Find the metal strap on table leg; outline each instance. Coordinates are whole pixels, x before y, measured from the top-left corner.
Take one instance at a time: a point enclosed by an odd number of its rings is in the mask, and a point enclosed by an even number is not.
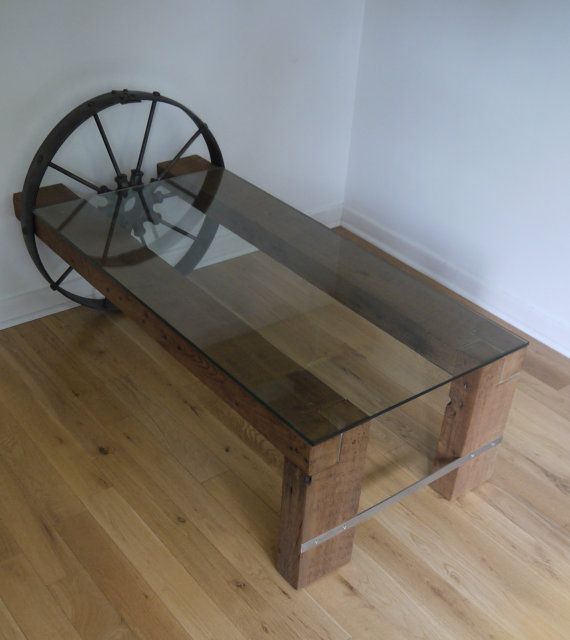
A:
[[[405,488],[393,495],[372,506],[353,517],[321,534],[314,537],[305,542],[301,546],[300,553],[302,554],[320,544],[335,537],[347,530],[367,520],[389,506],[397,503],[412,493],[425,486],[430,484],[498,445],[502,441],[502,437],[500,437],[483,445],[474,451],[466,455],[456,459],[423,478]]]

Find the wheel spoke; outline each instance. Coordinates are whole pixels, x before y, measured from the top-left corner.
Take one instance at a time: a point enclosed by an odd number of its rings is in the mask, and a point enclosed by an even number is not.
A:
[[[80,177],[68,170],[52,162],[50,162],[48,166],[75,180],[80,183],[89,188],[92,189],[98,193],[103,193],[106,189],[105,187],[99,187],[92,183]]]
[[[155,224],[162,224],[167,227],[173,230],[194,240],[198,239],[196,236],[181,228],[165,220],[163,216],[159,215],[157,222],[153,217],[149,209],[148,205],[144,196],[142,190],[138,190],[138,192],[143,208],[148,219],[153,225],[153,229]]]
[[[151,213],[143,193],[141,189],[137,189],[137,193],[141,202],[143,209],[148,220],[149,221],[154,224],[154,220]]]
[[[144,237],[144,230],[143,233],[138,234],[137,236],[141,243],[144,247],[146,249],[148,249],[148,245]]]
[[[180,158],[191,145],[202,133],[202,129],[198,129],[193,135],[183,146],[169,163],[163,171],[158,175],[157,180],[161,180],[169,171],[172,167]]]
[[[56,289],[68,276],[73,270],[73,266],[69,266],[58,279],[58,280],[53,283],[52,288]]]
[[[176,189],[184,194],[189,196],[194,199],[195,201],[198,196],[199,195],[195,193],[177,183],[172,181],[168,181],[168,184],[173,186]],[[190,206],[194,206],[193,204]]]
[[[111,147],[102,124],[100,118],[96,112],[93,116],[109,156],[114,168],[117,178],[121,178],[121,172],[118,165]]]
[[[151,105],[147,122],[142,143],[136,167],[136,171],[140,172],[148,140],[151,127],[153,120],[157,102],[156,100],[153,100]]]
[[[176,225],[173,225],[162,218],[161,217],[160,224],[164,224],[167,227],[177,232],[194,240],[198,239],[197,238],[196,236]]]
[[[156,228],[156,224],[145,197],[142,190],[138,188],[137,192],[142,205],[146,216],[148,220],[152,225],[152,229],[155,239],[158,239],[158,236]]]
[[[81,200],[77,206],[73,210],[69,216],[58,226],[57,230],[62,231],[78,214],[84,206],[86,204],[86,200]]]
[[[119,212],[122,199],[122,194],[117,192],[113,215],[111,221],[104,249],[101,260],[101,263],[103,266],[107,258],[111,243],[115,227]]]

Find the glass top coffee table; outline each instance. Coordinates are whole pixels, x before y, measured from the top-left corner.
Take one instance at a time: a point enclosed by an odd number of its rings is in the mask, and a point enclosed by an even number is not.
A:
[[[35,233],[114,305],[139,322],[162,345],[226,401],[285,456],[277,568],[296,588],[305,585],[350,560],[356,524],[428,483],[448,499],[466,493],[490,477],[527,342],[382,258],[369,252],[227,170],[190,155],[169,168],[165,178],[140,187],[121,189],[82,200],[62,185],[45,188],[44,205],[35,210]],[[450,382],[451,389],[432,474],[357,515],[370,420]]]

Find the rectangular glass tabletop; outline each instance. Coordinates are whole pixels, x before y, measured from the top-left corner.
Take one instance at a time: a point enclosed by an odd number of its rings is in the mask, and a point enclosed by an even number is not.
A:
[[[321,442],[525,346],[527,342],[380,257],[369,252],[227,170],[214,168],[151,183],[141,188],[118,191],[38,209],[35,214],[125,288],[313,445]]]

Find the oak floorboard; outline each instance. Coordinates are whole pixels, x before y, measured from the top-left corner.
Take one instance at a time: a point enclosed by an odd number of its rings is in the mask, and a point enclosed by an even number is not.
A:
[[[274,569],[275,530],[279,506],[281,455],[132,322],[118,314],[103,315],[77,308],[0,332],[0,639],[5,640],[185,640],[204,637],[292,640],[460,639],[472,640],[564,640],[570,636],[570,480],[567,462],[570,451],[570,360],[532,340],[492,480],[451,505],[427,488],[358,528],[352,563],[301,591],[294,591]],[[363,504],[369,504],[427,473],[446,400],[443,387],[373,422],[364,479]],[[349,319],[341,315],[325,329],[331,337],[331,353],[339,349]],[[287,321],[269,331],[276,340],[295,328]],[[318,309],[308,310],[315,325],[322,322]],[[291,355],[302,361],[306,352],[291,350]],[[368,340],[364,325],[358,340]]]
[[[8,610],[1,598],[0,600],[0,640],[26,640],[25,636]]]
[[[56,417],[41,428],[34,422],[27,425],[49,450],[54,446],[55,462],[60,472],[74,482],[76,469],[69,470],[67,458],[61,456],[62,445],[74,435],[80,444],[81,451],[74,451],[74,458],[78,458],[77,469],[95,467],[95,475],[107,486],[112,482],[128,495],[130,503],[136,506],[137,511],[144,510],[147,520],[152,520],[153,529],[164,536],[165,524],[164,513],[149,515],[148,501],[141,503],[141,492],[153,484],[149,479],[149,469],[156,474],[162,465],[167,470],[158,477],[180,474],[182,484],[193,482],[193,491],[200,491],[201,487],[182,464],[161,447],[152,434],[133,419],[124,419],[122,411],[115,406],[114,401],[105,402],[105,394],[93,381],[95,391],[80,390],[77,384],[67,403],[58,403],[55,410],[47,393],[41,398]],[[255,589],[261,590],[271,605],[256,605],[262,609],[271,610],[276,598],[284,605],[277,609],[278,613],[258,618],[244,615],[238,606],[234,607],[235,615],[247,619],[249,637],[256,637],[251,625],[257,626],[261,638],[270,634],[279,638],[298,637],[315,639],[334,638],[343,639],[347,636],[330,617],[313,604],[305,593],[297,593],[284,583],[272,585],[270,576],[274,573],[272,558],[267,556],[267,568],[260,571],[252,560],[264,551],[258,548],[243,559],[243,554],[236,545],[239,560],[233,562],[238,568],[232,570],[226,559],[224,569],[230,578],[219,571],[207,576],[208,567],[190,563],[192,549],[204,549],[197,557],[210,558],[215,548],[204,543],[205,535],[211,535],[210,526],[206,525],[200,540],[184,538],[180,540],[169,530],[168,541],[177,540],[178,556],[182,556],[193,574],[199,575],[202,583],[208,578],[212,584],[210,591],[213,597],[226,596],[226,600],[220,600],[220,607],[227,602],[228,593],[215,584],[215,579],[224,579],[231,583],[231,588],[241,596],[255,600]],[[30,369],[36,370],[39,375],[48,375],[48,369],[42,366],[42,358],[47,358],[50,366],[52,383],[65,384],[63,379],[58,380],[59,360],[68,356],[63,343],[56,348],[45,347],[49,342],[39,340],[31,349],[20,343],[21,355],[31,360]],[[195,516],[196,504],[184,496],[184,507],[172,511],[177,522],[176,527],[180,529],[178,518],[191,518]],[[128,456],[128,452],[145,451],[138,459],[144,466],[144,470]],[[138,487],[129,486],[126,471],[136,474]],[[89,380],[89,370],[85,364],[82,385]],[[165,494],[157,497],[161,505],[165,505]],[[253,573],[239,569],[245,563]],[[88,492],[83,492],[83,500],[89,503]],[[115,378],[108,382],[114,387]],[[271,620],[277,614],[278,621]],[[41,357],[37,352],[41,348]]]
[[[393,576],[377,563],[360,547],[356,545],[351,562],[339,570],[332,585],[319,582],[307,587],[311,594],[325,607],[333,611],[339,611],[342,622],[355,638],[364,637],[423,640],[425,638],[437,638],[443,640],[453,640],[453,627],[447,627],[447,620],[433,616],[425,606],[412,598],[405,588],[395,580]]]
[[[176,640],[188,640],[192,639],[159,596],[141,576],[90,514],[86,511],[62,523],[58,529],[63,538],[99,588],[141,640],[158,640],[165,638]]]
[[[230,468],[259,490],[266,491],[268,501],[279,501],[279,480],[276,472],[282,466],[282,457],[269,443],[261,444],[259,438],[246,438],[247,444],[221,422],[211,411],[213,395],[207,388],[191,376],[175,361],[165,363],[163,350],[159,350],[160,361],[150,357],[129,334],[133,331],[135,338],[139,338],[138,328],[125,318],[110,317],[112,324],[95,321],[91,328],[89,340],[90,347],[85,350],[74,348],[85,343],[79,337],[85,329],[77,319],[64,319],[65,333],[59,332],[58,350],[71,354],[81,363],[83,374],[93,381],[93,386],[104,384],[111,390],[112,406],[102,406],[98,399],[93,401],[94,409],[108,413],[118,401],[142,422],[167,452],[173,455],[198,481],[202,482]],[[261,483],[258,478],[274,475],[274,484]],[[263,460],[251,455],[251,447],[262,454]],[[61,340],[62,335],[69,336],[70,345]],[[236,422],[241,425],[242,419],[232,412]],[[127,333],[115,331],[117,326],[124,327]],[[242,436],[244,431],[236,428]],[[97,357],[91,356],[95,350]]]
[[[122,497],[112,487],[91,496],[86,500],[89,511],[124,555],[145,579],[157,595],[192,638],[208,640],[223,638],[230,640],[245,640],[245,638],[225,615],[222,608],[218,608],[197,582]]]
[[[89,575],[61,539],[57,531],[57,524],[82,512],[86,508],[49,461],[49,448],[46,457],[42,454],[26,431],[11,415],[8,409],[0,403],[1,412],[6,419],[0,423],[0,461],[10,469],[19,489],[11,492],[12,496],[19,495],[26,505],[12,503],[14,522],[6,518],[17,534],[23,549],[27,550],[32,564],[37,563],[37,570],[57,603],[73,626],[85,640],[97,640],[101,638],[111,638],[115,640],[135,640],[135,636],[97,587]],[[27,537],[33,534],[34,527],[44,534],[50,549],[40,546],[42,556],[40,561],[35,553],[29,551],[30,545],[36,546],[36,539]],[[46,562],[58,563],[58,576],[46,573]]]
[[[46,586],[24,556],[20,556],[7,560],[0,564],[0,595],[10,613],[22,631],[27,640],[81,640],[80,636],[65,616]]]

